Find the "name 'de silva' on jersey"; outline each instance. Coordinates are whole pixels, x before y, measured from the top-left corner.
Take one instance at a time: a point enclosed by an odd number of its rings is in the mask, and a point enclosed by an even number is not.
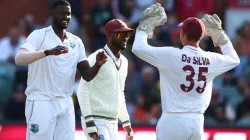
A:
[[[182,54],[182,62],[193,63],[191,64],[198,65],[204,65],[205,66],[210,65],[210,60],[208,58],[204,57],[195,57],[197,56],[190,57],[185,54]]]

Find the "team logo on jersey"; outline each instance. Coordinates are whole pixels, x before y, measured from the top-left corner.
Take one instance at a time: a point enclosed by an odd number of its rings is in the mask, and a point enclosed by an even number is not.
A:
[[[75,48],[76,46],[77,45],[73,42],[70,42],[70,46],[71,48]]]
[[[40,132],[39,131],[39,125],[37,124],[31,124],[30,126],[30,130],[34,133]]]

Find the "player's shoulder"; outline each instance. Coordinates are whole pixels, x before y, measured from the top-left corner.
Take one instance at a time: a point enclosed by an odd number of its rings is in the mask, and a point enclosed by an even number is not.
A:
[[[120,59],[121,57],[122,61],[128,62],[127,58],[122,54],[120,54]]]
[[[99,53],[97,52],[103,51],[103,49],[99,49],[89,55],[89,57],[92,57],[97,55]]]
[[[31,32],[30,36],[43,37],[45,35],[47,35],[45,34],[51,31],[52,31],[52,27],[51,26],[47,26],[49,27],[45,27],[40,29],[35,29],[35,30]]]
[[[207,51],[203,51],[203,54],[207,56],[208,57],[213,58],[211,57],[216,57],[217,55],[221,55],[219,53]]]
[[[163,51],[166,50],[166,51],[169,55],[173,55],[177,53],[182,51],[184,49],[181,49],[177,47],[169,46],[165,46]]]

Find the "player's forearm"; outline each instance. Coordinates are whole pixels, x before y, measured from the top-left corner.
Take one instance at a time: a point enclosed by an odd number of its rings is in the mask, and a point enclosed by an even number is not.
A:
[[[163,58],[167,56],[162,56],[162,54],[158,52],[162,52],[163,47],[156,47],[150,46],[147,42],[147,36],[148,36],[145,32],[141,31],[137,31],[136,34],[135,39],[133,45],[132,52],[137,56],[143,60],[154,66],[158,68],[162,68],[164,67],[164,63]],[[167,49],[163,50],[166,51],[166,50]]]
[[[143,47],[148,45],[147,40],[147,34],[145,32],[141,31],[137,31],[135,37],[134,44],[133,42],[132,52],[138,56],[143,56],[142,53],[143,55],[142,50],[145,48]]]
[[[123,128],[124,127],[130,125],[131,125],[128,112],[126,106],[125,95],[124,92],[121,100],[121,106],[119,116],[120,121],[121,120]]]
[[[121,107],[120,115],[119,113],[119,118],[121,121],[123,127],[130,125],[131,125],[128,112],[127,111],[126,106],[122,108]]]
[[[229,57],[230,60],[233,64],[234,62],[236,66],[237,65],[240,63],[240,60],[234,48],[233,47],[232,43],[231,42],[230,40],[228,43],[222,46],[220,46],[221,50],[223,54],[224,55],[228,57]]]
[[[16,56],[15,59],[15,61],[16,65],[21,66],[27,65],[32,63],[36,61],[45,57],[46,57],[46,56],[43,50],[32,52],[27,51],[29,50],[19,50],[19,51]]]
[[[87,85],[83,84],[85,81],[81,80],[79,86],[77,94],[78,98],[78,100],[82,116],[86,122],[91,121],[89,120],[94,120],[92,119],[94,118],[89,116],[92,115],[91,109],[90,106],[90,100],[89,93],[90,95],[89,87]]]
[[[145,32],[141,31],[137,31],[136,34],[135,39],[133,45],[132,52],[137,56],[143,60],[153,65],[155,63],[154,60],[155,60],[154,57],[155,56],[151,46],[149,44],[148,46],[147,39],[147,34]]]
[[[119,119],[120,119],[123,127],[131,125],[129,117],[127,110],[123,110],[119,115]]]
[[[81,75],[84,80],[89,82],[90,81],[96,76],[98,72],[101,67],[101,65],[99,65],[96,61],[95,65],[84,71],[80,71]]]

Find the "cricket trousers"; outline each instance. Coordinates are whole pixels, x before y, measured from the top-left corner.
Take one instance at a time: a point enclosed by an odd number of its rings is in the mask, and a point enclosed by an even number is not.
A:
[[[203,114],[195,113],[163,113],[157,124],[156,131],[157,140],[201,140],[204,132],[203,128],[204,122],[204,118]]]
[[[51,100],[26,100],[25,114],[26,118],[27,126],[26,140],[74,140],[75,138],[75,115],[73,102],[71,97],[65,98],[60,97],[62,98],[58,98]]]
[[[96,124],[99,135],[103,135],[105,140],[118,140],[118,124],[116,123],[110,122],[103,119],[95,119],[94,122]],[[85,131],[84,130],[86,129],[86,125],[85,121],[83,117],[81,117],[82,127],[84,132],[87,139],[88,140],[93,140],[93,138],[89,137],[88,133]]]

